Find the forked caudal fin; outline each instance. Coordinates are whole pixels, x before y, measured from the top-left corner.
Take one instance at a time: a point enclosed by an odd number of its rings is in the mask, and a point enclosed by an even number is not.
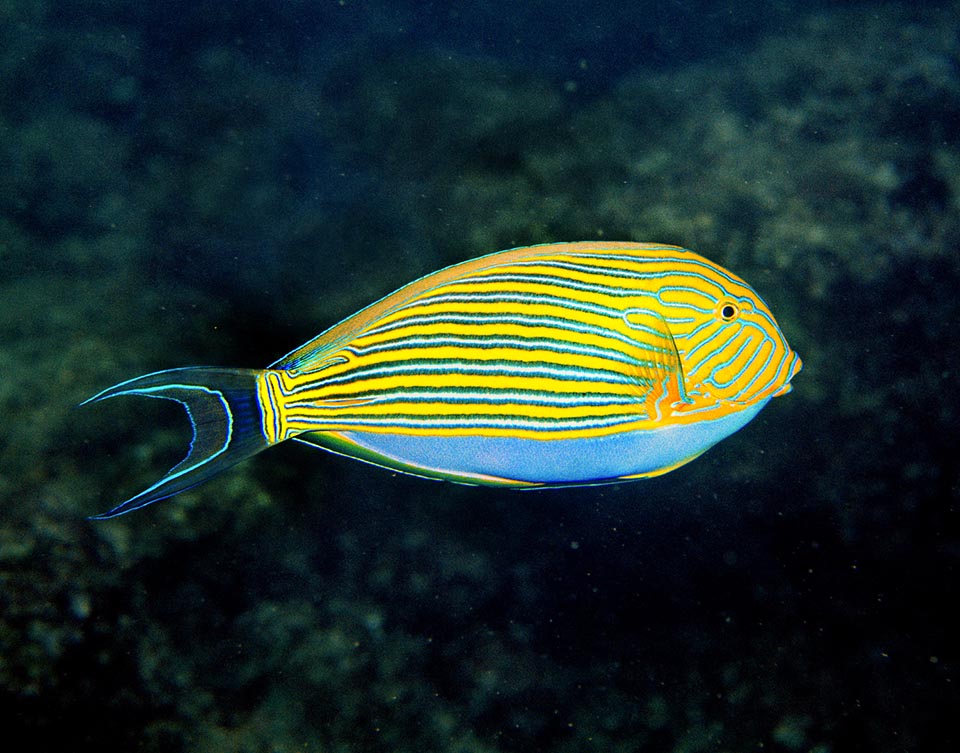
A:
[[[123,395],[136,395],[175,401],[184,406],[191,423],[193,435],[187,456],[155,484],[105,513],[95,516],[91,519],[107,519],[135,510],[193,487],[233,465],[269,447],[263,432],[261,414],[256,391],[257,370],[195,367],[170,370],[153,373],[118,384],[88,399],[83,405]]]

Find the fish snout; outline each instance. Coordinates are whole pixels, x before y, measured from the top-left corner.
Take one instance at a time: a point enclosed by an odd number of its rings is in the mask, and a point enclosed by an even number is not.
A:
[[[788,374],[781,388],[773,393],[772,397],[788,394],[793,388],[791,383],[793,379],[801,370],[803,365],[802,360],[795,352],[791,352],[788,357],[791,361],[788,371]]]

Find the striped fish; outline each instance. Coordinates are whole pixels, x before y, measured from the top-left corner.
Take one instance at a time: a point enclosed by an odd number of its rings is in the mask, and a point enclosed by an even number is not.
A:
[[[772,397],[786,393],[801,364],[762,299],[742,279],[693,252],[671,245],[582,241],[512,249],[451,266],[409,284],[336,325],[264,370],[183,368],[154,373],[116,385],[89,399],[88,403],[126,394],[180,401],[192,422],[193,438],[188,455],[155,484],[97,518],[110,518],[174,495],[275,444],[291,439],[406,473],[464,483],[528,488],[613,482],[659,475],[688,462],[750,421]]]

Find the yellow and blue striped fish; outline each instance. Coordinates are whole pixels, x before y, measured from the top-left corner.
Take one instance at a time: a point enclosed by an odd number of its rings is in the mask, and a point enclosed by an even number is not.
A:
[[[189,415],[194,434],[188,456],[152,486],[98,518],[114,517],[176,494],[277,443],[291,439],[407,473],[465,483],[529,488],[602,483],[660,475],[692,460],[754,418],[772,397],[786,393],[801,366],[764,301],[739,277],[691,251],[668,245],[583,241],[516,248],[451,266],[411,283],[339,323],[264,370],[183,368],[158,372],[118,384],[89,399],[88,403],[125,394],[180,401]]]

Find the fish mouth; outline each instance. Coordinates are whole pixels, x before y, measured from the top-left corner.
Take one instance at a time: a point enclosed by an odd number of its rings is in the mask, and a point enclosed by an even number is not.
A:
[[[794,377],[799,373],[803,365],[802,361],[796,353],[792,353],[792,363],[790,367],[789,373],[782,387],[771,395],[774,397],[787,394],[793,390],[791,382]]]

